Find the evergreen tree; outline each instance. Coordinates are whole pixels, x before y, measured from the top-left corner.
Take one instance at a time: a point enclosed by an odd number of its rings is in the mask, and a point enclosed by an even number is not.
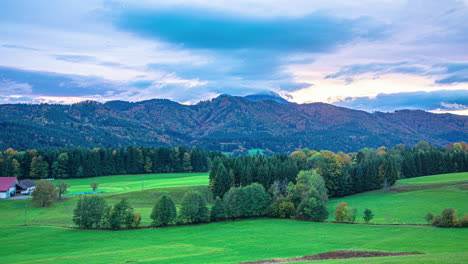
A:
[[[226,215],[223,202],[222,201],[220,198],[221,197],[216,197],[215,202],[212,208],[211,207],[210,218],[212,222],[220,221],[224,221],[226,219]]]
[[[152,212],[150,216],[153,221],[152,220],[152,225],[157,227],[160,226],[166,226],[174,222],[176,219],[177,214],[175,205],[171,197],[166,195],[162,195],[158,200],[153,208]]]
[[[364,216],[363,218],[366,223],[368,223],[373,219],[374,215],[373,213],[370,209],[366,208],[364,212]],[[431,220],[432,222],[432,217]]]

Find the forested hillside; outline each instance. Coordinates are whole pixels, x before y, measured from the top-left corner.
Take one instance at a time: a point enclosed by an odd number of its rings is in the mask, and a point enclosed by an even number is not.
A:
[[[122,101],[111,101],[104,104],[93,102],[86,102],[70,105],[51,105],[47,104],[33,105],[20,104],[0,105],[0,148],[28,149],[33,148],[66,147],[78,146],[83,147],[123,147],[134,145],[154,147],[159,146],[196,146],[211,150],[232,151],[239,148],[258,148],[276,152],[283,152],[305,148],[338,151],[357,151],[365,147],[376,149],[381,146],[390,147],[400,143],[413,145],[422,140],[438,146],[442,146],[468,139],[468,117],[446,114],[435,114],[414,110],[405,110],[392,113],[369,113],[321,103],[305,104],[292,104],[280,103],[270,100],[251,101],[260,99],[234,97],[225,95],[208,101],[204,101],[194,105],[184,105],[167,100],[157,99],[133,103]]]

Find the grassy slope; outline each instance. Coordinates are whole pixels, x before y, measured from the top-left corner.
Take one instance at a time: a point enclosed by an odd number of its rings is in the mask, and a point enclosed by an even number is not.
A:
[[[134,175],[127,175],[109,176],[92,178],[78,179],[70,179],[65,181],[70,185],[69,192],[71,193],[88,192],[92,190],[89,184],[93,181],[96,181],[100,183],[98,191],[115,192],[123,192],[138,191],[142,189],[142,181],[144,189],[163,187],[183,186],[204,185],[208,185],[208,173],[173,173],[171,174],[156,174]]]
[[[386,193],[382,190],[373,191],[331,200],[328,206],[330,214],[329,221],[333,220],[334,216],[333,213],[337,204],[341,202],[347,202],[349,206],[356,207],[358,210],[357,222],[364,222],[362,218],[365,207],[370,209],[374,212],[375,218],[371,221],[374,223],[425,223],[424,217],[428,211],[439,215],[443,209],[451,207],[458,210],[459,214],[468,213],[468,173],[458,173],[456,174],[449,174],[429,176],[409,179],[401,180],[394,186],[392,191]]]
[[[26,227],[0,228],[0,253],[3,262],[26,263],[43,263],[47,262],[62,263],[123,263],[127,261],[162,263],[228,263],[275,258],[286,258],[342,249],[395,251],[418,251],[431,254],[420,256],[409,256],[410,262],[416,259],[438,259],[441,253],[451,258],[446,261],[468,259],[468,245],[463,243],[468,235],[468,229],[445,229],[430,227],[398,226],[375,226],[316,223],[274,219],[258,219],[250,220],[207,224],[203,225],[115,232],[109,231],[83,231],[51,227]],[[362,263],[355,259],[351,263]],[[46,237],[48,243],[42,243]],[[402,260],[408,260],[406,256]]]

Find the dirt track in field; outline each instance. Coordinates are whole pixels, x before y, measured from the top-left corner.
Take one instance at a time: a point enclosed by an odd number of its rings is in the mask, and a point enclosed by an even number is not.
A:
[[[373,257],[396,256],[412,255],[421,254],[425,254],[418,252],[393,252],[371,251],[345,250],[340,250],[336,251],[333,251],[306,256],[294,258],[278,259],[262,260],[249,262],[242,262],[238,264],[262,264],[285,263],[293,263],[300,262],[321,260],[336,259],[361,258],[366,257]]]

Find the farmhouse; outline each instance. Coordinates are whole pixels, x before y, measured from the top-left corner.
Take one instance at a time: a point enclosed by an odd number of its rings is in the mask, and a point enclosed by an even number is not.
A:
[[[15,195],[16,191],[16,187],[18,183],[17,178],[15,177],[0,177],[0,198],[7,198],[11,196]]]

